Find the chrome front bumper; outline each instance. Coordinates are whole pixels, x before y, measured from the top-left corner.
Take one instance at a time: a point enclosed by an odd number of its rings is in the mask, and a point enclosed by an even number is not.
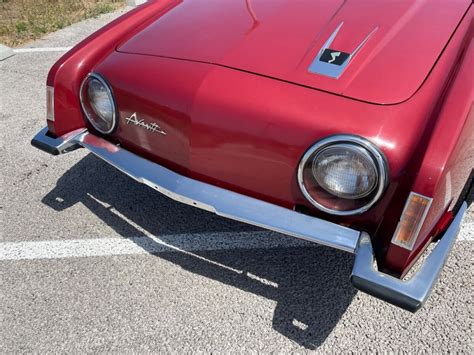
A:
[[[426,300],[442,268],[457,235],[466,206],[465,205],[425,263],[412,279],[405,282],[380,272],[373,267],[374,259],[370,237],[365,233],[341,226],[324,220],[309,216],[244,195],[227,190],[180,175],[166,168],[145,159],[90,133],[85,129],[78,129],[56,139],[49,135],[46,127],[31,140],[33,146],[54,155],[62,154],[83,147],[124,173],[139,182],[147,185],[174,200],[209,211],[221,216],[341,250],[356,254],[351,280],[354,286],[359,289],[393,304],[411,311],[416,311]]]
[[[434,285],[437,280],[453,246],[460,229],[467,207],[466,201],[464,202],[447,230],[439,242],[423,262],[421,266],[411,278],[405,281],[380,272],[374,268],[375,261],[370,238],[366,233],[362,233],[356,251],[356,257],[351,276],[351,281],[354,287],[364,292],[402,308],[414,312],[420,309],[428,298]]]

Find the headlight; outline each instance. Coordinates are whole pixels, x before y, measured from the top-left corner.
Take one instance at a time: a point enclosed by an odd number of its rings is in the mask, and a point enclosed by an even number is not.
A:
[[[315,144],[303,157],[299,166],[298,179],[301,190],[310,203],[322,211],[336,215],[353,215],[365,212],[380,199],[388,181],[388,168],[383,154],[370,142],[360,137],[347,135],[340,135],[326,138]]]
[[[116,125],[116,107],[113,95],[110,86],[104,78],[98,74],[92,73],[86,77],[81,86],[80,93],[81,104],[84,112],[87,118],[94,128],[101,133],[106,134],[111,133],[114,129]]]

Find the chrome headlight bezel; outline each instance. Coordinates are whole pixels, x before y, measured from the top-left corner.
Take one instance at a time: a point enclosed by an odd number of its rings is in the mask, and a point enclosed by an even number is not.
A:
[[[106,134],[110,134],[116,129],[117,123],[118,112],[116,103],[114,95],[111,87],[107,80],[101,75],[93,72],[88,74],[83,81],[80,88],[80,97],[81,107],[84,114],[88,121],[99,133]],[[101,85],[103,85],[105,89],[112,108],[112,118],[109,124],[109,128],[105,130],[98,126],[94,118],[94,114],[104,120],[108,120],[105,118],[100,116],[95,110],[91,110],[92,104],[89,99],[87,91],[88,89],[88,85],[92,79],[99,81]]]
[[[379,201],[385,190],[388,184],[389,178],[389,170],[387,160],[379,148],[367,139],[353,135],[335,135],[323,139],[314,144],[303,156],[299,164],[297,178],[300,189],[304,196],[313,206],[322,211],[333,215],[342,216],[359,215],[369,210],[375,203]],[[323,153],[326,149],[337,146],[350,146],[359,152],[371,158],[376,169],[377,175],[377,181],[376,185],[372,190],[367,198],[363,205],[353,209],[345,210],[334,209],[324,205],[314,196],[309,192],[305,185],[304,176],[304,170],[310,163],[312,168],[313,160],[318,154]],[[325,190],[335,198],[345,202],[350,200]]]

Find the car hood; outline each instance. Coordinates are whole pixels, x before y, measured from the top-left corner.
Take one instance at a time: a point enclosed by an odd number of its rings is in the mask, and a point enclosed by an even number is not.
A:
[[[378,0],[358,1],[231,0],[227,1],[171,1],[173,5],[153,23],[116,48],[120,52],[147,55],[210,63],[269,77],[368,102],[380,104],[393,104],[402,102],[410,98],[424,82],[471,3],[467,0],[436,1],[410,0],[382,2]],[[312,64],[332,36],[333,40],[328,47],[335,51],[354,55],[346,60],[348,64],[338,78],[326,76],[324,71],[310,70]]]

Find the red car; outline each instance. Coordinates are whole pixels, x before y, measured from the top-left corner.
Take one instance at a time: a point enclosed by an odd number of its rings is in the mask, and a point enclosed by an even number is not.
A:
[[[473,79],[474,55],[472,0],[327,1],[259,0],[194,1],[163,0],[148,2],[116,20],[77,45],[53,66],[47,80],[47,126],[34,137],[32,145],[56,156],[83,147],[130,176],[173,199],[226,217],[356,254],[351,281],[356,288],[413,312],[425,302],[450,252],[473,193],[474,140]],[[423,253],[427,254],[408,281],[405,276]],[[433,241],[439,241],[434,249],[424,252]]]

